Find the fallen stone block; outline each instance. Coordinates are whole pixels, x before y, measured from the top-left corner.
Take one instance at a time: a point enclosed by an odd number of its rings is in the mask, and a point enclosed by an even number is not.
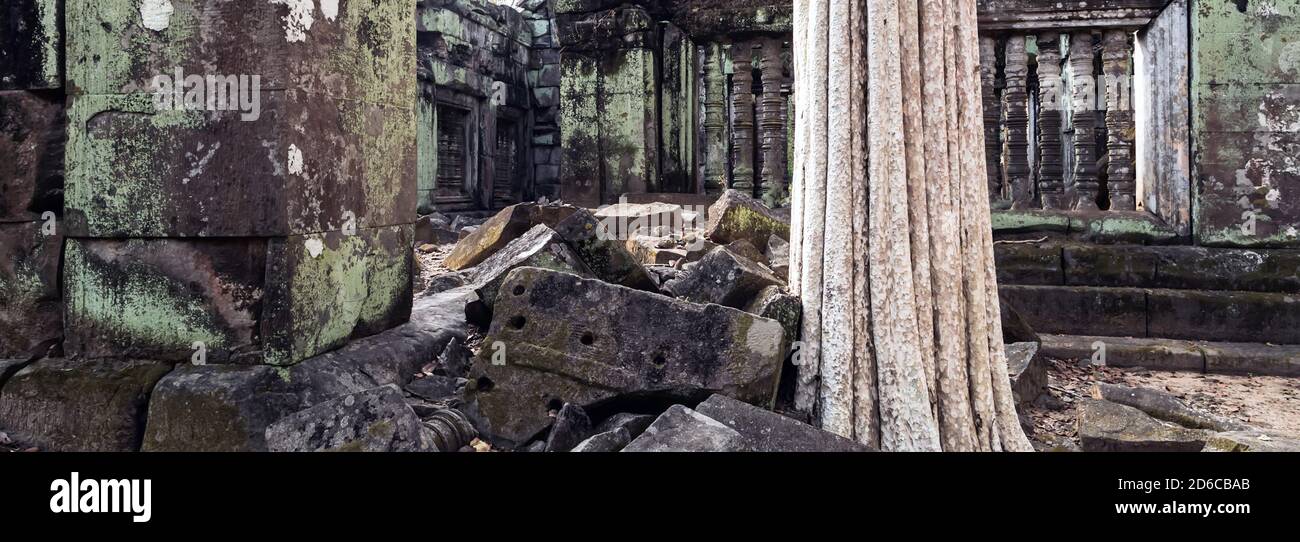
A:
[[[765,288],[756,295],[751,303],[745,308],[746,312],[778,321],[781,325],[785,332],[785,342],[788,350],[790,344],[799,336],[802,316],[802,304],[799,298],[786,292],[779,286],[773,285]]]
[[[673,296],[699,303],[713,303],[734,308],[745,308],[765,287],[781,285],[780,279],[758,264],[737,255],[722,246],[710,252],[702,259],[674,279],[667,282],[662,288]]]
[[[552,228],[576,211],[576,207],[564,205],[548,205],[532,203],[522,203],[507,207],[489,219],[458,243],[444,261],[444,265],[453,270],[461,270],[478,264],[505,247],[512,241],[522,236],[537,225],[541,224]]]
[[[714,419],[682,405],[673,405],[650,425],[645,432],[622,449],[623,452],[736,452],[747,451],[745,437],[735,430]]]
[[[640,435],[656,418],[656,416],[643,414],[625,413],[619,413],[609,417],[603,421],[596,427],[595,431],[599,433],[609,432],[619,429],[625,429],[632,439]]]
[[[480,299],[489,309],[493,307],[498,297],[498,292],[501,284],[512,270],[522,267],[534,267],[574,273],[585,276],[591,276],[589,269],[556,232],[545,225],[539,224],[517,239],[511,241],[503,248],[470,270],[469,283],[475,286]]]
[[[59,451],[139,451],[149,395],[158,381],[173,368],[171,364],[143,361],[94,361],[63,359],[44,359],[33,363],[13,374],[0,391],[0,426],[45,450]]]
[[[767,239],[772,235],[776,235],[788,241],[790,234],[789,223],[780,219],[760,201],[738,190],[727,190],[708,210],[707,236],[715,243],[725,244],[741,239],[748,239],[757,246],[767,243]]]
[[[1128,452],[1151,451],[1177,452],[1184,451],[1200,451],[1205,445],[1209,435],[1205,431],[1190,429],[1168,422],[1158,420],[1135,408],[1102,400],[1082,399],[1078,407],[1078,431],[1081,447],[1086,451],[1117,451]]]
[[[554,227],[556,233],[563,238],[595,277],[609,283],[649,291],[657,291],[655,283],[635,256],[629,252],[622,241],[625,237],[611,236],[603,223],[585,209],[578,209]]]
[[[677,244],[671,237],[654,237],[639,235],[628,238],[625,244],[625,248],[637,261],[646,266],[659,265],[671,265],[680,260],[685,259],[688,255],[688,251],[682,248],[678,248]]]
[[[457,396],[466,383],[465,379],[433,374],[414,379],[403,387],[405,391],[415,396],[431,401],[442,401]]]
[[[595,211],[594,215],[608,232],[618,239],[626,239],[636,236],[664,236],[682,232],[692,226],[686,220],[681,206],[667,203],[653,202],[651,203],[622,203],[602,206]]]
[[[695,408],[696,412],[717,421],[738,432],[743,438],[743,450],[759,452],[862,452],[875,451],[870,447],[779,414],[719,394],[715,394]]]
[[[1039,396],[1047,391],[1048,379],[1046,365],[1039,354],[1039,343],[1014,343],[1005,345],[1008,369],[1014,397],[1018,407],[1022,407],[1033,403]]]
[[[765,256],[769,266],[775,274],[784,280],[788,280],[790,257],[789,251],[790,243],[778,235],[773,235],[768,238],[765,250]]]
[[[611,431],[599,433],[592,436],[583,441],[573,448],[570,452],[616,452],[627,446],[631,442],[631,437],[625,428],[619,428]]]
[[[586,406],[626,394],[659,394],[702,398],[708,392],[720,392],[752,403],[771,404],[785,353],[782,347],[784,332],[778,322],[717,305],[701,305],[568,274],[535,268],[518,268],[504,281],[485,345],[501,341],[505,358],[493,364],[495,348],[483,348],[471,372],[472,402],[476,403],[484,423],[479,429],[498,445],[507,447],[528,441],[550,424],[548,412],[565,402]]]
[[[766,266],[767,260],[763,253],[748,239],[741,239],[724,245],[726,249],[736,255],[762,265]]]
[[[1104,400],[1138,409],[1155,418],[1193,429],[1204,429],[1216,431],[1236,431],[1249,429],[1246,425],[1191,408],[1172,395],[1156,390],[1145,388],[1135,388],[1115,385],[1099,381],[1093,386],[1091,394],[1094,399]]]
[[[415,452],[436,451],[431,434],[411,408],[403,401],[400,389],[394,384],[336,398],[283,418],[266,428],[266,440],[270,450],[295,452],[328,451]]]
[[[459,236],[457,232],[451,229],[451,223],[446,217],[438,214],[421,216],[415,223],[414,238],[416,246],[427,243],[438,245],[453,244],[459,241]]]
[[[1300,452],[1300,440],[1293,438],[1270,434],[1257,430],[1243,430],[1237,431],[1215,433],[1210,435],[1202,451],[1207,452]]]
[[[568,452],[592,434],[592,423],[590,418],[582,407],[567,402],[558,412],[547,439],[545,451],[550,452]]]
[[[265,435],[268,426],[287,415],[304,408],[297,390],[271,366],[206,365],[202,366],[183,365],[159,380],[150,398],[147,421],[141,450],[161,452],[253,452],[268,451]]]

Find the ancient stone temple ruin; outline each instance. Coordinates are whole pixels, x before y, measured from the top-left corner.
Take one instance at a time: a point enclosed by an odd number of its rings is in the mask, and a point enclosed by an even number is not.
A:
[[[0,436],[25,448],[96,451],[585,449],[863,450],[866,446],[816,429],[816,414],[789,406],[802,307],[787,285],[796,118],[794,6],[790,0],[7,0],[0,24]],[[1000,294],[1014,321],[1005,325],[1021,407],[1048,393],[1044,358],[1097,359],[1116,367],[1300,376],[1300,52],[1300,6],[1284,0],[979,0],[978,11],[985,158]],[[618,220],[672,227],[597,232]],[[650,442],[650,432],[682,440]],[[659,422],[677,431],[645,432]]]

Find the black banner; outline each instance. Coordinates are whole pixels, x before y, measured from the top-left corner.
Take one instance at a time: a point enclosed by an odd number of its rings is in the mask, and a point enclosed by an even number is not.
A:
[[[218,529],[237,529],[292,519],[295,530],[328,532],[366,518],[425,518],[446,527],[517,528],[553,520],[559,509],[589,517],[622,517],[648,521],[668,513],[673,521],[737,506],[753,515],[734,519],[745,522],[785,519],[818,528],[816,517],[848,519],[869,514],[876,523],[911,517],[1007,522],[1011,525],[1068,528],[1115,523],[1196,526],[1286,521],[1295,514],[1293,493],[1300,475],[1290,454],[868,454],[846,455],[706,454],[566,454],[482,453],[386,455],[316,454],[7,454],[0,456],[0,525],[145,531],[174,526],[210,525]]]

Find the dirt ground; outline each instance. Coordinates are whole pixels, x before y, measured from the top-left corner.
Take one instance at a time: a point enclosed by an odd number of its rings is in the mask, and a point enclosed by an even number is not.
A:
[[[1049,397],[1041,398],[1037,404],[1021,411],[1033,424],[1031,439],[1050,446],[1060,443],[1064,438],[1077,443],[1076,404],[1080,399],[1089,397],[1093,384],[1100,381],[1123,386],[1150,388],[1170,393],[1194,408],[1284,435],[1300,438],[1300,378],[1222,375],[1185,372],[1152,371],[1140,368],[1131,370],[1093,366],[1077,360],[1059,360],[1048,358]]]

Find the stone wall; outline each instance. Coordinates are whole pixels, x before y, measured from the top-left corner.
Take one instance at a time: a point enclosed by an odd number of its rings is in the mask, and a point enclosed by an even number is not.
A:
[[[1210,0],[1194,0],[1191,12],[1192,34],[1192,99],[1195,179],[1197,189],[1194,221],[1198,243],[1215,246],[1300,247],[1300,105],[1300,4],[1287,0],[1256,0],[1233,2]]]
[[[63,38],[59,23],[59,0],[13,0],[0,7],[0,158],[0,250],[0,359],[24,357],[62,335],[62,293],[58,287],[61,260],[64,175],[64,106],[61,69]]]

